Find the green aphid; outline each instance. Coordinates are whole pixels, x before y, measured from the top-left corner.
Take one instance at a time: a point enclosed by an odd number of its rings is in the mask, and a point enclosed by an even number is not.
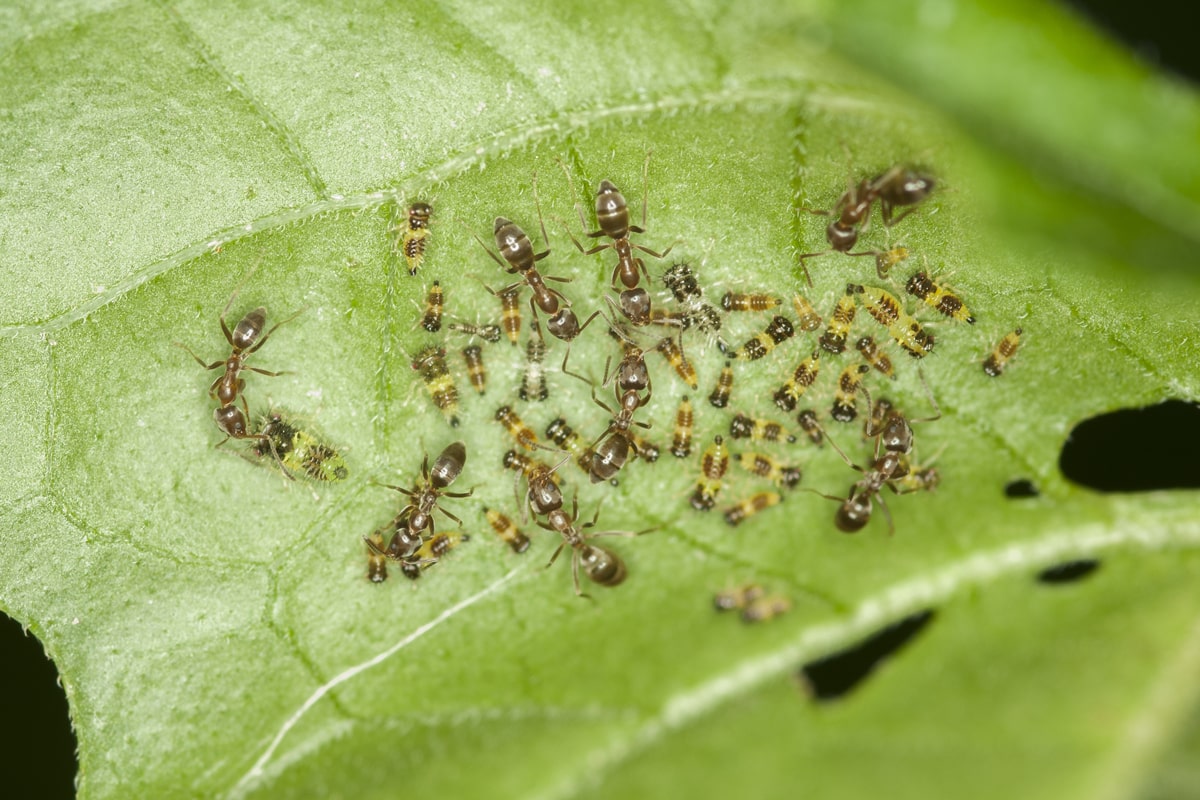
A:
[[[257,457],[283,467],[290,475],[306,477],[318,481],[340,481],[348,477],[348,469],[344,458],[338,450],[330,445],[313,432],[302,428],[296,419],[281,410],[275,409],[261,418],[258,432],[266,435],[269,439],[257,441],[250,451]]]

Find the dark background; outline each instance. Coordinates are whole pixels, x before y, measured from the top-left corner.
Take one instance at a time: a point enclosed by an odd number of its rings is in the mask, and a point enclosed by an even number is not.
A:
[[[0,613],[0,772],[7,788],[3,795],[14,798],[68,798],[73,796],[75,738],[70,729],[66,702],[54,665],[46,657],[38,640],[24,633],[20,624]],[[1064,454],[1062,466],[1072,480],[1106,491],[1147,489],[1144,466],[1162,475],[1166,483],[1159,486],[1200,485],[1194,460],[1200,449],[1200,411],[1180,403],[1146,412],[1127,412],[1096,423],[1095,431],[1079,430]],[[1200,52],[1191,22],[1179,16],[1181,4],[1156,0],[1135,3],[1094,0],[1075,0],[1071,5],[1138,54],[1145,61],[1200,83]],[[875,647],[861,647],[847,652],[839,662],[839,671],[851,676],[862,673],[888,652]],[[1156,454],[1145,448],[1160,442],[1172,442],[1175,446]],[[1121,476],[1140,475],[1141,485],[1123,486]],[[1121,474],[1090,474],[1087,470],[1110,470],[1116,464]],[[1179,436],[1191,430],[1191,440],[1185,444]]]

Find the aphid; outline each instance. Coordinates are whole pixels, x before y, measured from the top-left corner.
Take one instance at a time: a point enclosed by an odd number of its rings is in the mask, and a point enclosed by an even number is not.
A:
[[[501,330],[500,326],[493,324],[477,324],[461,322],[452,322],[447,325],[447,329],[466,334],[472,337],[478,336],[485,341],[491,343],[495,343],[499,341],[501,337]]]
[[[427,294],[424,314],[420,322],[421,327],[432,333],[438,332],[441,328],[444,306],[444,294],[438,281],[434,281]]]
[[[502,305],[501,326],[513,345],[517,346],[522,323],[520,309],[520,295],[519,285],[497,293]]]
[[[581,567],[588,579],[600,585],[609,587],[618,585],[624,581],[627,575],[626,565],[617,553],[589,542],[599,536],[636,536],[646,532],[611,531],[589,534],[582,532],[594,526],[598,515],[598,510],[590,522],[577,527],[578,511],[578,500],[574,497],[572,514],[568,516],[561,508],[548,513],[546,522],[537,522],[541,528],[558,532],[563,540],[548,562],[547,567],[553,564],[565,546],[572,548],[572,569],[575,591],[578,596],[584,596],[579,585],[579,571]]]
[[[710,446],[703,453],[701,459],[701,474],[696,483],[690,502],[693,508],[699,511],[707,511],[713,507],[722,487],[722,479],[728,467],[729,453],[722,436],[717,435]]]
[[[726,292],[723,296],[720,303],[722,309],[727,312],[762,312],[775,309],[783,303],[780,299],[763,293],[740,293]]]
[[[537,437],[533,430],[527,426],[510,406],[506,405],[499,408],[495,415],[495,419],[501,423],[521,447],[532,450],[538,447]]]
[[[763,358],[777,346],[794,335],[794,329],[790,321],[781,316],[775,316],[762,332],[748,340],[739,348],[731,354],[723,343],[718,343],[721,350],[726,356],[732,359],[753,361]]]
[[[681,399],[677,410],[674,429],[673,444],[671,451],[672,455],[678,458],[686,458],[691,454],[692,433],[694,416],[692,403],[688,397],[684,395]]]
[[[798,401],[812,385],[818,376],[820,367],[820,349],[814,349],[809,357],[800,362],[793,374],[775,393],[773,397],[776,406],[787,413],[794,410]]]
[[[880,349],[871,336],[860,337],[856,343],[856,348],[865,360],[874,368],[891,379],[895,379],[894,365],[889,356]]]
[[[874,401],[869,418],[864,423],[864,438],[874,438],[883,429],[883,425],[892,413],[895,407],[893,403],[886,398],[880,397]]]
[[[387,560],[383,553],[385,545],[381,532],[377,531],[372,533],[367,540],[368,548],[368,569],[367,576],[370,581],[380,583],[388,579]]]
[[[437,407],[441,410],[451,427],[457,427],[459,423],[456,413],[458,408],[458,392],[445,360],[445,350],[438,346],[430,346],[419,352],[412,362],[412,368],[419,371],[426,388]]]
[[[849,288],[838,300],[826,329],[819,338],[820,347],[831,353],[838,354],[845,352],[846,340],[856,314],[856,303],[852,292]]]
[[[514,552],[519,554],[524,552],[530,547],[530,541],[526,534],[522,532],[512,520],[496,510],[484,506],[483,511],[492,528],[502,541],[506,543]]]
[[[943,315],[968,324],[974,324],[975,319],[958,296],[945,287],[936,283],[924,271],[913,274],[906,284],[906,290],[911,294],[920,299]]]
[[[934,349],[934,337],[926,332],[915,318],[905,312],[899,300],[885,290],[878,288],[852,284],[847,286],[847,293],[853,292],[865,295],[865,308],[880,324],[886,327],[893,339],[914,358],[920,358]]]
[[[587,238],[608,237],[610,241],[587,250],[571,235],[572,240],[580,251],[586,255],[598,253],[606,249],[613,249],[619,260],[612,273],[611,284],[615,290],[619,282],[627,289],[635,289],[643,275],[649,284],[650,278],[643,261],[632,253],[635,249],[657,258],[663,258],[669,253],[673,246],[660,253],[642,245],[633,243],[629,239],[630,233],[644,233],[647,213],[649,153],[643,169],[644,188],[642,226],[631,225],[626,200],[614,184],[607,180],[602,180],[596,196],[595,209],[599,230],[586,233]],[[588,230],[581,205],[576,201],[576,207],[583,230]],[[575,192],[570,173],[563,164],[573,196]]]
[[[800,331],[807,332],[817,331],[822,326],[822,319],[807,299],[797,292],[793,297],[793,306],[796,312],[798,319],[797,327]]]
[[[793,607],[790,599],[781,595],[772,595],[758,598],[751,602],[742,610],[741,617],[743,622],[750,624],[768,621],[785,613]]]
[[[782,501],[782,496],[778,492],[769,491],[758,493],[724,511],[724,518],[728,525],[735,527],[741,524],[751,517],[765,510],[778,504]]]
[[[682,317],[685,322],[681,327],[686,328],[694,325],[704,332],[714,334],[720,330],[721,324],[720,316],[714,307],[704,301],[702,291],[689,265],[685,263],[676,263],[663,274],[663,282],[683,310]]]
[[[272,454],[286,471],[319,481],[340,481],[348,477],[348,468],[344,458],[338,450],[324,441],[314,432],[301,428],[296,420],[279,409],[274,409],[261,419],[258,433],[266,436],[266,440],[259,440],[250,448],[253,455],[262,459]]]
[[[634,454],[649,463],[653,463],[657,461],[660,455],[660,450],[659,446],[630,431],[628,437],[634,448]]]
[[[769,455],[759,453],[748,452],[737,455],[737,461],[741,467],[752,474],[762,477],[783,488],[792,489],[799,483],[802,477],[802,469],[798,466],[788,465]]]
[[[929,466],[922,468],[913,468],[909,467],[907,472],[902,477],[889,482],[898,494],[906,494],[921,491],[933,491],[940,485],[940,475],[936,467]]]
[[[545,375],[544,361],[547,348],[539,329],[535,329],[535,334],[529,337],[526,348],[526,367],[523,379],[518,391],[520,399],[524,401],[545,401],[549,395]]]
[[[695,303],[702,301],[702,290],[689,265],[685,263],[678,263],[671,266],[664,274],[662,279],[664,284],[672,294],[675,300],[682,306],[688,307]]]
[[[421,477],[413,489],[392,485],[384,485],[407,496],[410,501],[395,520],[397,535],[392,539],[406,545],[395,549],[390,542],[386,555],[394,560],[406,558],[414,552],[412,545],[415,537],[417,541],[424,537],[426,529],[431,536],[436,533],[433,512],[437,510],[460,525],[463,521],[439,505],[440,498],[464,498],[473,495],[473,489],[466,492],[449,492],[445,490],[459,477],[466,460],[466,445],[459,440],[447,446],[435,460],[431,470],[427,453],[422,464]],[[401,527],[405,522],[408,536],[404,536]]]
[[[586,473],[590,473],[594,449],[584,446],[578,434],[569,425],[564,418],[560,417],[552,421],[546,429],[546,434],[557,446],[566,450],[572,455],[579,468]]]
[[[986,374],[992,377],[999,377],[1005,369],[1009,360],[1014,356],[1020,344],[1020,338],[1023,333],[1022,328],[1017,328],[1002,339],[983,362],[983,369]]]
[[[764,595],[764,589],[758,584],[750,583],[731,589],[722,590],[716,593],[713,600],[714,608],[718,611],[740,610]]]
[[[797,421],[801,428],[808,436],[811,442],[818,446],[822,445],[824,438],[823,431],[818,420],[817,412],[812,409],[805,409],[798,412]]]
[[[720,373],[715,388],[709,397],[709,401],[712,406],[719,408],[724,408],[728,405],[730,398],[734,380],[734,375],[731,366],[731,362],[726,361],[723,368]]]
[[[432,211],[431,206],[422,202],[415,202],[405,209],[397,203],[393,207],[388,233],[393,237],[392,252],[403,256],[407,262],[409,274],[414,276],[422,264],[429,234],[429,224]]]
[[[221,446],[230,439],[266,439],[265,434],[251,434],[248,429],[249,410],[243,392],[246,384],[240,373],[245,370],[272,377],[282,374],[246,365],[246,360],[263,346],[277,328],[299,315],[299,311],[271,327],[264,334],[267,314],[265,307],[260,306],[247,313],[231,331],[226,322],[226,315],[240,292],[240,285],[233,293],[219,317],[219,323],[232,352],[226,359],[206,364],[186,345],[176,342],[175,345],[187,351],[193,359],[207,370],[224,368],[225,372],[210,384],[209,395],[220,404],[214,411],[213,418],[218,427],[226,436],[216,447]],[[236,407],[240,397],[241,408]]]
[[[469,382],[479,395],[484,395],[486,388],[487,375],[482,354],[482,348],[477,345],[470,345],[462,350],[463,357],[466,365]]]
[[[679,343],[673,337],[664,337],[656,346],[656,350],[662,354],[675,370],[684,383],[694,390],[698,388],[698,379],[695,369],[687,359]]]
[[[909,252],[904,246],[897,246],[886,251],[882,251],[875,253],[877,276],[881,279],[887,279],[890,270],[895,266],[908,258]]]
[[[536,474],[546,474],[557,485],[560,481],[554,469],[545,463],[514,450],[509,450],[504,454],[502,463],[505,469],[509,469],[527,477]]]
[[[470,536],[462,531],[436,533],[422,543],[420,548],[409,557],[400,562],[400,568],[403,575],[412,580],[418,579],[423,571],[436,564],[451,550],[461,544],[470,540]]]
[[[685,311],[666,309],[657,307],[650,310],[648,317],[648,324],[679,328],[681,330],[686,330],[691,327],[693,320],[691,313]]]
[[[857,394],[862,384],[863,376],[869,371],[869,367],[865,364],[847,366],[840,374],[835,392],[835,398],[833,402],[830,415],[832,419],[845,423],[851,422],[857,416],[856,399]]]
[[[766,441],[771,442],[786,441],[790,443],[795,442],[795,436],[790,434],[778,423],[763,419],[752,418],[739,413],[730,422],[730,434],[732,438],[739,439],[748,438],[755,441]]]

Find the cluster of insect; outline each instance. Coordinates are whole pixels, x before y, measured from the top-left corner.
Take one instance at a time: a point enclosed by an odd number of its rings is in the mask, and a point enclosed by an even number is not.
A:
[[[524,366],[513,397],[495,407],[493,417],[513,441],[500,466],[514,473],[515,508],[479,507],[489,527],[516,555],[528,551],[531,538],[518,526],[531,520],[560,539],[549,564],[569,548],[575,594],[584,595],[579,575],[600,586],[615,587],[627,578],[626,561],[601,537],[636,537],[650,531],[596,530],[599,508],[583,523],[577,494],[567,507],[563,485],[575,468],[593,484],[617,484],[628,463],[658,461],[662,449],[642,436],[655,392],[648,355],[656,352],[680,380],[669,453],[679,459],[693,458],[700,375],[685,349],[718,356],[721,365],[706,403],[727,419],[698,456],[698,472],[688,500],[695,512],[712,512],[724,494],[731,460],[749,477],[766,485],[722,507],[724,521],[735,528],[782,502],[791,490],[808,491],[837,502],[834,525],[848,534],[865,528],[877,506],[895,529],[883,491],[899,495],[935,489],[940,480],[935,466],[915,463],[913,426],[942,416],[921,373],[932,413],[912,418],[867,383],[897,377],[896,350],[918,361],[935,350],[934,332],[917,317],[921,308],[931,309],[952,324],[977,321],[957,293],[924,270],[911,273],[900,290],[891,273],[911,255],[904,246],[855,250],[877,207],[888,230],[918,210],[934,190],[935,180],[923,171],[903,164],[849,184],[830,209],[811,212],[832,218],[824,230],[828,249],[798,256],[806,278],[808,261],[828,254],[874,258],[879,287],[851,281],[835,298],[826,322],[800,290],[784,295],[727,291],[713,304],[706,299],[698,269],[685,262],[665,263],[674,245],[656,250],[631,239],[646,232],[650,155],[646,155],[640,225],[634,225],[624,194],[609,180],[600,181],[595,197],[596,230],[590,230],[569,169],[562,164],[584,239],[601,240],[588,248],[566,222],[560,222],[572,244],[584,257],[612,252],[611,292],[581,320],[564,288],[571,278],[548,274],[549,241],[535,174],[532,192],[543,249],[539,250],[519,224],[503,216],[494,219],[491,245],[472,233],[481,248],[512,282],[496,287],[478,281],[497,301],[495,323],[452,320],[441,281],[431,282],[414,324],[434,338],[411,356],[411,367],[451,429],[461,424],[457,372],[482,397],[488,389],[485,349],[506,339],[515,347],[524,339]],[[336,481],[346,477],[345,460],[321,436],[278,409],[269,409],[251,429],[242,373],[280,374],[245,365],[281,324],[266,330],[266,309],[255,308],[231,332],[224,319],[237,296],[236,291],[219,318],[232,352],[227,359],[202,366],[226,371],[211,386],[216,424],[228,439],[250,439],[247,457],[274,464],[287,476]],[[411,485],[386,487],[404,495],[399,513],[365,537],[369,580],[383,582],[391,564],[416,579],[471,536],[461,530],[437,531],[439,514],[464,527],[443,501],[469,499],[474,491],[449,491],[467,464],[468,446],[455,440],[429,464],[428,454]],[[580,382],[607,420],[601,430],[581,435],[561,413],[545,427],[545,442],[521,417],[526,407],[550,402],[549,371]],[[412,276],[420,275],[430,237],[432,205],[390,203],[388,231],[393,258]],[[822,447],[826,442],[858,476],[843,497],[800,486],[803,470],[786,455],[805,447]],[[758,398],[739,398],[737,375],[773,360],[803,338],[796,366],[770,396],[770,417],[740,409]],[[738,609],[746,622],[770,619],[789,609],[790,600],[750,585],[716,595],[717,609]],[[595,322],[615,345],[598,381],[570,367],[572,344]],[[831,423],[854,423],[861,411],[869,457],[859,464],[831,436]],[[1000,376],[1020,344],[1021,328],[1006,335],[982,363],[984,373]],[[739,324],[757,331],[736,346],[725,338]],[[546,365],[553,339],[563,351],[560,367]],[[776,412],[796,416],[797,434],[773,417]],[[830,400],[826,411],[805,402],[822,394]],[[875,322],[855,330],[860,308]],[[664,263],[652,276],[643,257]],[[821,388],[821,373],[836,375],[830,387]],[[915,309],[905,308],[904,293],[914,298]],[[795,317],[781,310],[789,299]]]

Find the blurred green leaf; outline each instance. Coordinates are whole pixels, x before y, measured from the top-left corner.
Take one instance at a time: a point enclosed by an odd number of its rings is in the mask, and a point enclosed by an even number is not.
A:
[[[1070,485],[1056,468],[1063,441],[1078,421],[1115,408],[1200,397],[1198,292],[1194,94],[1138,66],[1055,9],[1041,6],[859,3],[654,6],[490,3],[231,6],[190,3],[14,7],[4,16],[0,212],[7,458],[0,461],[0,608],[32,627],[60,668],[80,745],[80,796],[690,796],[1109,797],[1192,795],[1200,631],[1194,593],[1200,526],[1194,491],[1102,496]],[[563,345],[552,341],[549,401],[516,402],[524,348],[485,344],[491,385],[477,398],[462,377],[458,339],[446,343],[462,396],[459,429],[448,428],[408,363],[433,337],[415,326],[428,283],[440,280],[450,316],[494,321],[504,275],[475,243],[501,214],[535,234],[534,172],[554,254],[541,264],[582,312],[603,307],[614,255],[580,256],[561,227],[580,233],[562,163],[586,193],[608,177],[642,213],[641,167],[650,151],[645,245],[692,262],[714,303],[726,289],[806,294],[824,315],[848,282],[876,282],[869,259],[811,258],[811,291],[795,256],[824,249],[824,220],[804,211],[831,207],[849,179],[908,161],[930,166],[940,189],[907,220],[864,232],[862,249],[902,244],[913,254],[896,277],[925,266],[954,285],[979,320],[968,327],[920,312],[939,342],[923,367],[943,418],[916,426],[918,463],[938,457],[939,491],[890,500],[896,535],[879,518],[857,537],[835,532],[832,501],[801,491],[736,530],[687,506],[701,451],[730,420],[704,400],[724,359],[702,335],[685,339],[702,387],[688,391],[655,353],[649,439],[666,446],[680,396],[696,401],[695,456],[627,465],[618,488],[590,485],[571,463],[561,469],[587,520],[600,503],[600,529],[659,528],[638,540],[609,539],[629,564],[627,584],[575,598],[567,556],[543,572],[555,540],[529,523],[533,549],[515,556],[485,526],[482,505],[518,515],[496,407],[510,402],[539,434],[561,413],[590,441],[608,421],[584,384],[560,373]],[[352,475],[343,484],[292,484],[216,445],[206,373],[174,341],[214,361],[228,354],[216,318],[237,286],[230,322],[260,303],[283,325],[251,362],[282,376],[249,375],[247,396],[256,415],[273,402],[309,420],[344,451]],[[397,513],[397,496],[373,483],[410,483],[422,459],[459,437],[468,443],[467,499],[445,502],[473,537],[417,582],[368,583],[362,537]],[[792,678],[799,667],[924,609],[936,612],[926,629],[839,702],[814,704]],[[776,418],[769,396],[815,343],[808,333],[737,373],[732,409]],[[436,208],[427,260],[415,279],[389,252],[388,204],[422,198]],[[750,627],[711,611],[712,592],[751,579],[791,596],[795,608],[771,623]],[[829,448],[763,446],[805,468],[804,487],[839,495],[858,477]],[[893,348],[899,380],[869,379],[915,417],[930,407],[912,360]],[[613,347],[597,324],[573,344],[570,366],[599,382]],[[1020,325],[1025,341],[1004,377],[986,378],[978,363],[1002,335]],[[1042,586],[1037,571],[1079,557],[1100,559],[1100,570],[1079,584]],[[825,410],[845,358],[827,357],[811,402]],[[732,466],[719,508],[764,488]],[[833,437],[858,460],[870,457],[856,426],[833,426]],[[762,317],[728,318],[723,333],[735,345],[762,328]],[[1018,477],[1033,482],[1038,498],[1007,500],[1002,488]],[[855,331],[884,336],[862,312]],[[667,263],[646,258],[656,281]]]

